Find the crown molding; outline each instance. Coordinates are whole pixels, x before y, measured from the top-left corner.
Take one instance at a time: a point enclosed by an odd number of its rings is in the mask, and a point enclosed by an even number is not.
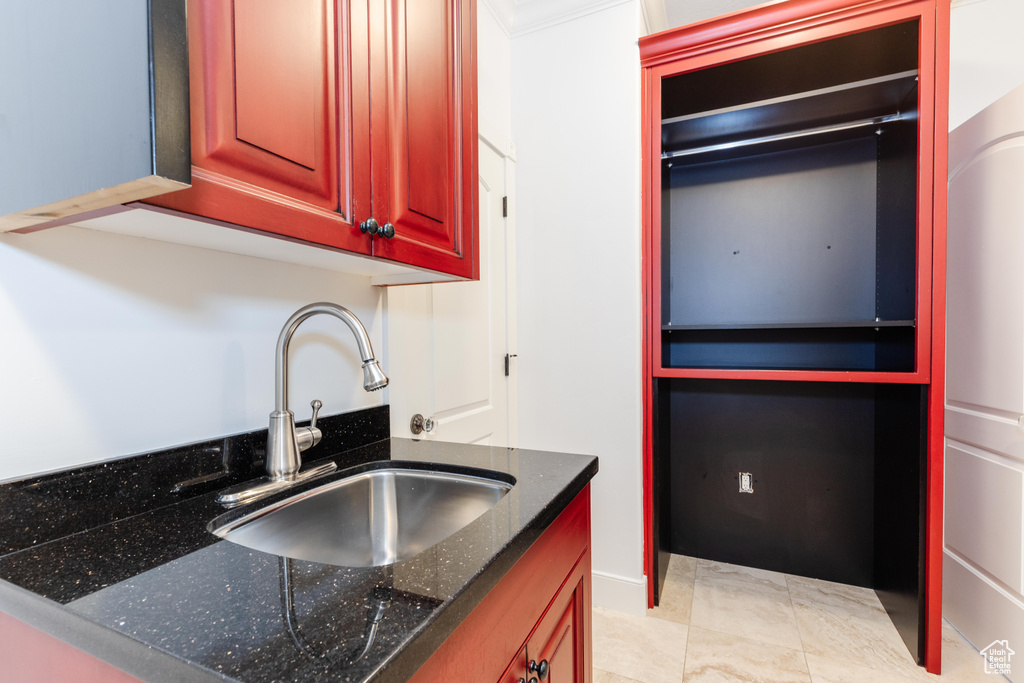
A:
[[[638,0],[518,0],[515,5],[514,20],[511,35],[514,38],[586,16],[618,5],[635,2]]]
[[[486,8],[495,19],[506,36],[511,37],[513,26],[513,22],[516,10],[516,0],[481,0],[481,4]]]
[[[641,7],[645,26],[645,35],[655,33],[669,29],[665,5],[665,0],[640,0]]]

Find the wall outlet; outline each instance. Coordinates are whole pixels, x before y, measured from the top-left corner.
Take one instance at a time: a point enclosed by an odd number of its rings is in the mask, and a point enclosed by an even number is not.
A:
[[[753,493],[753,481],[751,473],[743,472],[739,472],[739,492],[744,493]]]

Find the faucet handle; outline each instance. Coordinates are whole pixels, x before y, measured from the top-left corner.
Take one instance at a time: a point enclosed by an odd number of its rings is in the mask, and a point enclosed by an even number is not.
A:
[[[319,400],[313,400],[310,404],[313,410],[311,424],[307,427],[295,428],[296,442],[299,452],[304,451],[318,444],[322,437],[322,433],[316,426],[319,411],[323,403]]]

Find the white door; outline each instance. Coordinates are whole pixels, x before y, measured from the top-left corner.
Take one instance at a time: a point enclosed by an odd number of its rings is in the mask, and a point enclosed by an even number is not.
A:
[[[513,163],[482,140],[479,149],[479,203],[480,281],[390,287],[387,292],[387,372],[391,380],[388,390],[393,435],[411,437],[410,422],[415,413],[434,420],[433,431],[413,437],[453,442],[506,446],[515,446],[515,357],[509,362],[510,376],[506,376],[506,354],[514,353],[514,302],[509,295],[514,292],[514,267],[511,229],[512,221],[503,217],[503,197],[507,196],[506,165]]]
[[[1024,644],[1024,517],[1024,305],[1024,194],[1020,188],[1024,170],[1024,88],[1020,86],[950,133],[948,225],[945,505],[944,515],[943,616],[979,648],[998,640]]]

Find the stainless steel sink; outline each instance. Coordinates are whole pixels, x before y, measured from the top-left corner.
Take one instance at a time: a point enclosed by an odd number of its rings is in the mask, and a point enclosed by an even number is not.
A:
[[[297,559],[344,566],[380,566],[406,560],[433,546],[467,525],[498,503],[515,484],[510,476],[484,470],[474,470],[472,474],[389,466],[382,466],[323,485],[230,521],[236,515],[229,513],[213,520],[207,528],[217,536],[256,550]]]

